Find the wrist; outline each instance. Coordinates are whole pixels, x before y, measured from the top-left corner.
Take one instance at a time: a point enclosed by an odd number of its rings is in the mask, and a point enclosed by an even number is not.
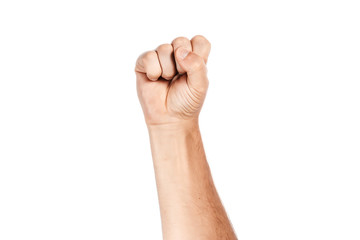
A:
[[[156,124],[147,124],[147,127],[150,134],[154,133],[154,134],[158,133],[167,134],[165,133],[172,134],[177,134],[185,132],[190,132],[194,131],[199,130],[199,127],[198,118],[191,118],[193,119],[182,120],[178,120],[180,121],[166,123]]]
[[[156,165],[161,164],[166,162],[170,163],[179,162],[187,162],[192,158],[188,158],[190,153],[198,151],[193,147],[202,145],[200,132],[199,128],[198,119],[192,119],[190,120],[184,120],[170,123],[153,125],[148,125],[149,134],[150,140],[153,159]]]

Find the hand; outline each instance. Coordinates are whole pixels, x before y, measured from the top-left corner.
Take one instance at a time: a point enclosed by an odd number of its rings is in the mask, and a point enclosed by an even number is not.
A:
[[[208,84],[206,65],[207,60],[210,50],[210,44],[208,40],[202,36],[197,35],[191,41],[183,37],[176,38],[171,44],[162,44],[156,50],[143,53],[137,60],[135,69],[137,81],[137,92],[145,117],[147,125],[156,125],[181,122],[185,120],[197,119],[206,96]]]

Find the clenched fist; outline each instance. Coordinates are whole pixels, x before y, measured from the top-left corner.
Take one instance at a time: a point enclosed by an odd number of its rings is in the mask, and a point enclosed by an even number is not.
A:
[[[199,35],[189,40],[183,37],[176,38],[171,44],[163,44],[159,46],[154,50],[143,53],[137,60],[135,69],[137,81],[137,93],[148,125],[156,125],[180,122],[184,120],[193,119],[197,119],[205,98],[208,86],[206,64],[210,49],[210,44],[208,40],[202,36]]]

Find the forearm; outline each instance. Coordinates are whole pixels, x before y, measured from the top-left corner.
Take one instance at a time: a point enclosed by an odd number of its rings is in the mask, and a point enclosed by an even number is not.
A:
[[[163,230],[164,239],[170,240],[177,239],[236,239],[229,220],[219,198],[214,185],[206,158],[197,119],[174,124],[148,126],[156,178],[159,199]]]

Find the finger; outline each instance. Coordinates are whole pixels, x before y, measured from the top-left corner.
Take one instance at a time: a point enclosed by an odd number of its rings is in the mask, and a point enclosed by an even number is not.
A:
[[[207,62],[211,47],[211,45],[209,41],[203,36],[199,35],[195,36],[191,39],[192,48],[192,51],[204,59],[205,63]]]
[[[172,43],[172,45],[175,52],[179,47],[181,47],[189,51],[192,51],[192,48],[190,40],[184,37],[179,37],[175,39],[174,39]],[[178,72],[181,74],[185,73],[184,69],[176,62],[176,67]]]
[[[145,73],[149,80],[156,81],[161,76],[162,72],[158,57],[156,52],[154,51],[149,51],[144,53],[137,59],[135,70],[136,72]]]
[[[173,46],[170,44],[163,44],[158,47],[157,47],[156,51],[158,55],[159,60],[162,71],[162,73],[161,77],[167,80],[171,80],[176,74],[176,69],[174,57],[174,53]]]
[[[180,47],[175,52],[175,56],[176,60],[184,71],[187,73],[188,81],[190,87],[197,90],[197,91],[202,93],[207,91],[208,85],[207,71],[204,59],[200,56],[193,52],[190,52],[184,48]]]

